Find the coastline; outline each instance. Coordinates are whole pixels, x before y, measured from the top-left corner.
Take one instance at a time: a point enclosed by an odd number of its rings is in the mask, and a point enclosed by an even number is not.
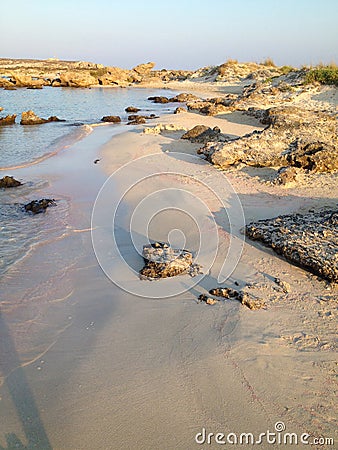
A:
[[[333,302],[329,299],[317,302],[324,290],[331,295],[326,284],[257,245],[247,242],[241,260],[231,279],[241,282],[261,283],[271,303],[266,311],[253,312],[236,302],[230,301],[212,308],[195,302],[201,287],[175,298],[159,300],[141,299],[124,293],[106,278],[98,265],[92,250],[89,230],[91,210],[99,187],[113,171],[135,158],[155,153],[164,156],[159,171],[175,165],[175,152],[194,154],[200,145],[180,140],[181,131],[152,135],[141,134],[143,126],[135,126],[110,137],[110,127],[95,130],[69,150],[53,156],[53,163],[29,168],[31,176],[38,177],[40,169],[52,179],[46,193],[70,199],[67,236],[38,248],[7,277],[7,306],[2,304],[2,317],[16,341],[18,354],[25,357],[25,372],[40,411],[41,421],[53,447],[59,449],[92,448],[109,448],[113,445],[144,449],[198,448],[193,437],[204,427],[211,432],[264,432],[281,419],[287,426],[287,431],[329,435],[334,433],[333,419],[334,399],[330,390],[333,380],[334,355],[330,348],[316,352],[314,334],[329,342],[334,338],[334,323],[326,320],[318,323],[318,316],[333,311]],[[247,221],[290,212],[299,212],[313,206],[335,204],[335,195],[329,177],[323,176],[319,185],[312,184],[315,177],[291,189],[266,184],[256,168],[229,170],[226,175],[241,199]],[[189,128],[197,124],[220,127],[223,132],[238,136],[263,127],[256,119],[235,112],[219,118],[187,113],[162,116],[156,123],[173,123]],[[22,425],[15,415],[15,407],[20,410],[20,400],[14,407],[9,375],[18,370],[15,365],[7,376],[2,391],[2,409],[8,413],[2,425],[7,433],[13,432],[25,442]],[[286,279],[292,287],[291,295],[282,300],[273,297],[271,277]],[[22,324],[14,323],[17,312],[11,309],[10,301],[17,295]],[[215,287],[212,273],[201,288]],[[221,257],[226,251],[226,232],[222,232]],[[222,212],[213,210],[213,202],[210,209],[219,216],[219,227],[223,228]],[[201,177],[200,166],[191,169],[192,176]],[[32,267],[42,268],[32,279]],[[96,156],[101,160],[96,167],[91,163]],[[147,193],[141,189],[137,194],[141,197]],[[303,336],[298,332],[302,322]],[[268,177],[270,169],[262,169]]]

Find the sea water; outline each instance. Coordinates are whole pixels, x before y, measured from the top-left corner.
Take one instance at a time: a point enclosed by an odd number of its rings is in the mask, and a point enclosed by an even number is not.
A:
[[[173,111],[177,104],[154,104],[146,98],[157,95],[174,96],[175,92],[163,89],[119,88],[95,88],[89,89],[55,88],[48,87],[41,90],[18,89],[13,91],[0,90],[0,106],[4,109],[0,115],[17,114],[16,125],[0,126],[0,178],[6,175],[13,175],[25,184],[17,188],[0,189],[0,275],[4,273],[18,261],[25,257],[35,246],[51,239],[56,239],[64,234],[67,227],[67,217],[72,193],[57,199],[57,208],[50,208],[47,213],[34,216],[25,212],[22,206],[32,200],[56,195],[51,187],[53,182],[67,167],[67,161],[72,163],[71,153],[73,144],[91,133],[94,124],[102,124],[101,130],[93,145],[101,146],[115,134],[127,129],[127,115],[125,108],[132,105],[141,109],[140,114],[148,115],[153,114],[160,115]],[[39,125],[25,126],[19,124],[21,113],[31,109],[40,117],[47,118],[53,115],[65,120],[65,122],[53,122]],[[121,125],[111,124],[103,125],[101,118],[106,115],[119,115],[123,121]],[[56,156],[59,151],[67,149],[62,159],[61,168]],[[77,167],[82,165],[83,156],[76,163]]]

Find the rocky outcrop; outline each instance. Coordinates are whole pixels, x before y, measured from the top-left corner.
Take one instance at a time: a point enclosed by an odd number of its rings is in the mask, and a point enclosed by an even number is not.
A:
[[[120,123],[121,121],[121,117],[117,116],[116,116],[110,115],[112,116],[106,116],[102,117],[101,121],[104,122]]]
[[[0,126],[5,125],[11,125],[15,123],[16,115],[14,114],[12,115],[8,115],[4,117],[0,117]]]
[[[293,166],[315,171],[333,171],[338,169],[338,161],[337,157],[338,145],[335,117],[328,114],[300,109],[295,107],[277,107],[259,112],[262,123],[267,124],[267,128],[262,131],[257,131],[229,143],[208,143],[197,152],[205,155],[212,163],[223,168],[239,163],[258,167],[273,166]]]
[[[174,114],[178,114],[182,113],[187,112],[187,109],[183,107],[177,107],[174,112]]]
[[[98,75],[97,84],[104,85],[106,85],[127,86],[131,81],[129,78],[130,71],[116,67],[107,67],[105,71],[102,75]]]
[[[141,277],[151,279],[172,277],[177,275],[190,273],[193,276],[197,275],[200,271],[200,266],[193,264],[193,257],[192,253],[186,250],[173,248],[167,243],[156,242],[149,245],[145,245],[143,248],[143,257],[146,265],[140,270]]]
[[[74,87],[83,88],[98,84],[98,79],[93,76],[87,71],[78,71],[76,72],[71,71],[65,72],[60,74],[60,85],[64,87]]]
[[[4,176],[4,177],[0,179],[0,188],[11,188],[19,186],[23,185],[22,184],[21,182],[15,179],[11,176]]]
[[[155,67],[155,63],[153,62],[147,62],[149,63],[140,64],[136,66],[132,69],[133,71],[140,75],[144,75],[149,74],[150,71]]]
[[[11,76],[11,80],[13,84],[17,87],[28,87],[32,89],[41,89],[46,83],[43,79],[34,77],[20,73],[16,73]]]
[[[334,282],[338,282],[338,210],[323,210],[325,211],[313,212],[304,215],[296,214],[280,216],[270,219],[263,220],[247,225],[245,231],[247,236],[253,240],[257,240],[270,247],[277,253],[283,256],[289,261],[329,281]]]
[[[22,115],[20,123],[22,125],[33,125],[42,124],[50,122],[62,122],[65,120],[59,119],[59,118],[55,116],[51,116],[47,119],[41,118],[35,114],[32,110],[28,110],[30,111],[23,112]]]
[[[43,199],[39,200],[34,200],[24,206],[24,208],[26,212],[30,212],[34,214],[44,213],[49,206],[56,206],[56,203],[54,199]]]

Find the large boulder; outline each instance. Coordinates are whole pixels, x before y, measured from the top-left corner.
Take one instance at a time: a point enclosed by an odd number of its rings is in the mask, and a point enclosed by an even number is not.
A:
[[[15,179],[11,176],[4,176],[4,177],[0,179],[0,188],[11,188],[19,186],[23,185],[22,184],[21,182]]]
[[[41,118],[35,114],[32,110],[28,110],[30,111],[22,112],[22,115],[20,123],[22,125],[33,125],[42,124],[50,122],[61,122],[65,121],[55,116],[51,116],[47,119]]]
[[[103,85],[110,85],[127,86],[129,83],[129,77],[130,71],[122,69],[118,67],[108,67],[107,66],[106,71],[103,75],[99,76],[98,77],[98,84]]]
[[[76,72],[72,71],[68,71],[60,74],[60,82],[61,86],[70,87],[87,87],[99,84],[98,79],[94,77],[87,71],[80,71]]]
[[[32,76],[21,73],[16,73],[11,76],[11,77],[12,82],[18,87],[28,87],[34,89],[38,89],[42,88],[43,85],[45,85],[45,81],[41,78],[37,79],[36,77],[33,78]]]
[[[4,117],[0,117],[0,126],[5,125],[11,125],[15,123],[16,115],[14,114],[12,115],[8,115]]]

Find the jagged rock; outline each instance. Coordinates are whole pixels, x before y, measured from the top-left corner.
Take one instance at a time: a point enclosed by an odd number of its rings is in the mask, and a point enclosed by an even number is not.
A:
[[[68,71],[60,74],[60,80],[61,86],[70,87],[87,87],[98,84],[98,79],[89,74],[88,71],[81,71],[76,72]]]
[[[46,120],[49,122],[63,122],[67,121],[65,119],[61,119],[56,116],[51,116]]]
[[[191,269],[195,272],[196,268],[193,262],[193,257],[192,253],[186,250],[173,248],[167,243],[156,242],[149,245],[145,245],[143,248],[143,254],[145,265],[140,271],[140,275],[145,278],[149,278],[151,279],[172,277],[177,275],[190,273]]]
[[[333,282],[338,282],[338,210],[323,210],[325,211],[313,212],[303,215],[296,214],[280,216],[272,219],[261,220],[246,226],[246,235],[251,239],[260,241],[271,248],[291,262],[323,278]]]
[[[15,85],[17,87],[27,87],[31,89],[42,89],[42,87],[45,83],[46,82],[42,79],[37,79],[23,73],[16,73],[11,75],[11,80]]]
[[[207,115],[215,115],[230,111],[229,110],[228,107],[225,106],[221,103],[214,103],[210,101],[202,100],[199,100],[195,101],[191,101],[187,102],[187,104],[188,110],[197,111],[198,111],[202,114]]]
[[[338,169],[338,154],[337,147],[327,142],[308,142],[302,139],[298,139],[290,145],[290,150],[287,156],[287,160],[291,165],[315,172],[332,172]]]
[[[243,290],[236,290],[229,288],[223,287],[225,288],[218,288],[212,289],[208,292],[212,295],[228,299],[231,298],[235,299],[239,301],[244,305],[253,310],[257,310],[266,307],[266,303],[262,299],[258,298],[251,294]]]
[[[274,166],[285,166],[292,165],[318,171],[330,171],[338,169],[336,121],[335,117],[328,114],[305,110],[294,107],[275,107],[260,113],[263,121],[268,125],[264,130],[254,132],[226,144],[207,143],[199,152],[203,154],[214,164],[224,168],[241,162],[255,167]],[[300,158],[306,154],[305,162]],[[316,151],[311,155],[313,147]],[[302,147],[303,142],[308,143]],[[309,157],[312,162],[308,163]]]
[[[169,99],[170,102],[182,102],[195,101],[200,100],[200,98],[193,94],[189,93],[181,93],[177,95],[176,96]]]
[[[138,65],[131,70],[135,71],[137,74],[141,75],[145,75],[147,74],[154,68],[155,64],[154,62],[148,62],[150,63],[140,64]]]
[[[135,112],[135,113],[141,110],[139,109],[141,108],[133,107],[135,106],[130,106],[126,108],[125,107],[125,111],[129,113],[130,112]]]
[[[11,188],[19,186],[23,185],[22,184],[21,182],[15,179],[11,176],[4,176],[4,177],[0,179],[0,188]]]
[[[149,100],[153,101],[153,103],[168,103],[169,101],[170,100],[166,97],[162,96],[150,96],[152,97],[148,97],[148,101]]]
[[[12,115],[8,115],[4,117],[0,117],[0,126],[5,125],[11,125],[15,123],[16,115],[14,114]]]
[[[98,84],[102,85],[106,85],[127,86],[129,83],[129,77],[130,71],[116,67],[106,67],[106,71],[103,75],[99,76],[98,77]]]
[[[294,167],[283,167],[278,170],[278,172],[277,176],[273,182],[275,183],[273,184],[284,185],[296,181],[296,177],[298,172],[296,168]]]
[[[183,107],[177,107],[174,112],[174,114],[177,114],[187,112],[187,109]]]
[[[106,122],[119,123],[121,122],[121,118],[118,116],[106,116],[102,117],[101,121]]]
[[[220,131],[219,127],[214,127],[212,130],[211,128],[204,125],[197,125],[185,133],[181,138],[183,139],[187,139],[191,142],[204,143],[211,141],[214,141],[219,139],[220,135]]]
[[[22,112],[22,117],[20,123],[22,125],[33,125],[46,123],[49,121],[46,119],[41,118],[35,114],[32,110],[28,110],[30,111]]]
[[[56,203],[54,199],[42,199],[40,200],[34,200],[24,206],[26,212],[32,212],[33,214],[44,213],[49,206],[56,206]]]

